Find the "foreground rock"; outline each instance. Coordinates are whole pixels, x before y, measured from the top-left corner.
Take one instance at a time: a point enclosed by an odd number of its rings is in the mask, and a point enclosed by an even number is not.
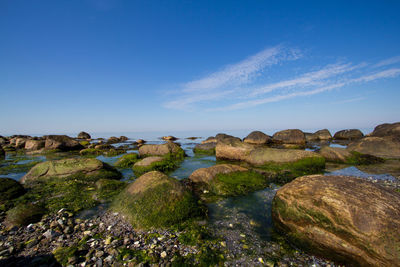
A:
[[[398,123],[393,123],[391,124],[387,123],[376,126],[374,130],[370,135],[370,136],[381,137],[391,136],[395,137],[400,138],[400,122],[396,122]]]
[[[332,176],[312,175],[298,178],[278,190],[273,202],[272,217],[277,228],[287,233],[291,240],[304,248],[331,259],[351,265],[370,266],[400,266],[400,194],[389,190],[364,180],[345,176]]]
[[[26,183],[33,182],[39,179],[53,178],[55,177],[60,178],[81,174],[90,179],[96,178],[100,179],[101,178],[118,179],[122,176],[119,172],[108,165],[97,159],[93,158],[74,158],[70,159],[64,159],[52,161],[48,161],[40,163],[34,166],[26,175],[22,177],[21,182]]]
[[[2,177],[1,179],[0,177],[0,204],[4,204],[8,201],[16,198],[24,194],[25,190],[21,184],[13,179],[9,178]]]
[[[372,155],[377,157],[388,158],[393,158],[397,159],[400,158],[400,142],[396,138],[390,137],[367,137],[353,142],[348,145],[347,150],[351,151],[355,151],[360,153]]]
[[[345,129],[347,130],[342,130],[335,133],[333,138],[339,140],[353,140],[362,138],[364,135],[360,130],[356,129]]]
[[[290,129],[286,130],[280,131],[274,134],[272,138],[274,143],[288,144],[302,146],[304,146],[306,142],[305,134],[300,130],[298,129]]]
[[[139,149],[139,154],[141,157],[148,156],[165,156],[169,154],[179,155],[177,154],[184,155],[184,151],[183,150],[180,146],[176,144],[171,142],[167,142],[167,143],[159,145],[142,145]]]
[[[259,145],[263,145],[268,143],[271,141],[271,137],[267,135],[260,131],[253,131],[246,137],[245,137],[243,141],[246,143]]]
[[[126,188],[116,199],[113,204],[112,209],[122,213],[135,228],[140,229],[144,229],[170,226],[200,215],[201,211],[196,200],[190,191],[184,188],[182,184],[175,179],[171,178],[160,172],[152,171],[141,176]]]
[[[46,136],[45,147],[46,150],[59,150],[63,151],[80,150],[84,148],[79,142],[65,135],[48,135],[50,136]]]
[[[79,139],[91,139],[90,133],[89,135],[87,132],[82,131],[82,132],[79,133],[77,137]]]

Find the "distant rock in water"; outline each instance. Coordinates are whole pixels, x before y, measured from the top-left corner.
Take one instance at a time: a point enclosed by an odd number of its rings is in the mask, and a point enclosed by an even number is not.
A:
[[[289,239],[297,245],[311,252],[331,259],[341,263],[358,266],[400,266],[400,194],[367,181],[347,176],[333,176],[313,175],[300,177],[280,188],[277,192],[273,202],[272,217],[277,229],[286,233]]]
[[[400,122],[396,122],[398,123],[393,123],[391,124],[387,123],[376,126],[374,130],[370,135],[371,136],[380,137],[393,136],[399,138],[400,138]]]
[[[119,140],[122,142],[129,140],[129,138],[125,136],[120,136]]]
[[[253,144],[262,145],[269,143],[271,141],[271,137],[260,131],[253,131],[246,137],[245,137],[243,141],[247,143]]]
[[[48,135],[50,136],[46,136],[45,147],[45,149],[50,150],[55,150],[57,149],[63,151],[79,150],[83,149],[83,146],[77,141],[65,135]]]
[[[286,130],[280,131],[274,134],[272,138],[273,142],[277,143],[290,144],[304,146],[306,142],[305,134],[300,130],[298,129],[290,129]]]
[[[174,141],[179,139],[173,136],[163,136],[162,139],[168,141]]]
[[[90,134],[87,133],[83,131],[79,133],[77,137],[79,139],[91,139],[91,138]]]
[[[332,139],[332,136],[328,129],[325,129],[317,131],[315,133],[311,134],[308,135],[306,139],[308,140],[306,141],[327,141]]]
[[[121,140],[117,137],[113,136],[111,137],[107,140],[108,145],[109,144],[119,143],[120,141]]]
[[[356,129],[345,129],[347,130],[342,130],[335,133],[333,138],[339,140],[353,140],[362,138],[364,135],[360,130]]]

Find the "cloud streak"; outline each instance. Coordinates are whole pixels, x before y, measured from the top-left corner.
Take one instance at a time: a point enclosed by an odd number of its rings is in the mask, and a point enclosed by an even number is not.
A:
[[[381,79],[396,77],[400,75],[400,68],[394,67],[388,68],[388,66],[400,62],[400,57],[395,57],[383,60],[373,65],[369,65],[365,63],[357,64],[346,62],[329,64],[319,68],[311,67],[313,70],[305,72],[292,78],[288,78],[283,80],[260,84],[259,80],[264,80],[269,77],[268,68],[274,65],[280,67],[290,61],[301,59],[302,55],[298,50],[290,49],[280,46],[266,49],[235,64],[226,66],[217,71],[199,79],[182,84],[174,98],[164,103],[164,107],[171,109],[186,110],[195,110],[198,106],[202,106],[202,110],[211,111],[227,111],[244,109],[293,98],[316,95],[350,85],[366,83]]]

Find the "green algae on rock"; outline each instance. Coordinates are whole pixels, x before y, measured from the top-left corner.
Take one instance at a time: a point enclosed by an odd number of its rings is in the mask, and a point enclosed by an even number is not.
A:
[[[84,174],[87,179],[91,179],[96,180],[102,178],[117,179],[121,179],[121,173],[115,169],[97,159],[91,158],[71,158],[69,159],[65,159],[50,161],[43,162],[36,165],[21,179],[21,182],[24,183],[34,182],[39,179],[44,179],[52,177],[52,178],[56,177],[61,178],[81,173]]]
[[[21,184],[13,179],[9,178],[1,177],[0,180],[0,204],[3,204],[8,201],[16,198],[24,194],[25,190]]]
[[[366,180],[345,176],[331,176],[313,175],[298,178],[279,189],[273,201],[272,217],[276,227],[281,231],[285,232],[290,240],[302,248],[316,254],[340,262],[360,266],[400,266],[400,195],[393,191],[379,186]]]
[[[216,154],[215,153],[216,142],[209,142],[202,144],[198,144],[193,148],[193,152],[199,154],[212,155]]]
[[[133,166],[139,159],[138,154],[134,153],[131,153],[124,155],[118,159],[114,166],[120,168],[129,168]]]
[[[36,222],[40,220],[41,218],[45,213],[45,208],[39,205],[28,203],[24,204],[20,204],[11,209],[6,213],[6,217],[4,222],[5,224],[8,228],[12,228],[14,226],[28,225],[28,224]]]
[[[121,194],[117,196],[112,205],[112,209],[120,213],[128,219],[132,226],[138,229],[144,229],[166,227],[180,223],[191,218],[196,217],[202,214],[202,210],[198,202],[190,191],[186,189],[180,182],[173,178],[171,178],[160,172],[156,171],[152,171],[141,176],[128,186]]]
[[[104,154],[102,153],[104,152],[98,149],[92,148],[86,148],[79,151],[80,155],[85,156],[96,156]]]

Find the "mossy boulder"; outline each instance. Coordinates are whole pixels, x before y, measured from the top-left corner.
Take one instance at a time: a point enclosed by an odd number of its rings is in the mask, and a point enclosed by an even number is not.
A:
[[[139,149],[139,154],[141,157],[152,156],[165,156],[171,154],[171,155],[175,155],[182,158],[184,157],[184,152],[182,148],[179,145],[172,142],[166,142],[168,143],[157,145],[142,145]]]
[[[45,147],[46,150],[55,150],[66,151],[79,150],[83,149],[83,146],[77,141],[65,135],[48,135],[50,136],[46,136]]]
[[[121,213],[136,229],[162,228],[181,223],[191,218],[196,217],[202,214],[202,209],[199,205],[193,194],[189,191],[177,180],[157,171],[152,171],[141,176],[132,183],[119,195],[116,198],[112,205],[113,210]]]
[[[277,229],[285,233],[292,242],[304,249],[313,253],[347,265],[362,266],[400,266],[400,194],[389,189],[384,188],[365,180],[346,176],[334,176],[312,175],[298,178],[278,190],[273,201],[272,212],[272,219]]]
[[[96,181],[95,185],[96,191],[94,195],[93,194],[94,199],[103,202],[109,201],[111,200],[123,190],[127,185],[127,183],[122,181],[117,180],[105,179],[101,179],[97,181]]]
[[[385,161],[381,158],[366,154],[364,154],[354,151],[350,151],[346,149],[342,148],[334,147],[324,147],[320,149],[319,153],[329,162],[342,163],[354,165],[366,165],[373,164],[382,163]]]
[[[83,149],[79,151],[79,154],[83,156],[95,156],[102,155],[103,153],[103,151],[98,149],[92,148],[85,148],[87,149]]]
[[[347,130],[342,130],[335,133],[333,138],[339,140],[353,140],[362,138],[364,135],[360,130],[356,129],[345,129]]]
[[[246,137],[245,137],[243,141],[246,143],[254,144],[259,145],[263,145],[268,143],[271,142],[271,137],[260,131],[253,131]]]
[[[21,184],[13,179],[9,178],[0,178],[0,204],[3,204],[24,194],[25,190]]]
[[[194,153],[203,154],[211,155],[215,154],[216,142],[209,142],[207,143],[202,144],[198,144],[193,148]]]
[[[82,174],[88,179],[96,180],[101,178],[118,179],[121,177],[121,173],[116,170],[110,166],[104,163],[97,159],[93,158],[72,158],[70,159],[65,159],[50,161],[43,162],[36,165],[24,176],[22,177],[21,182],[24,183],[30,183],[40,179],[46,179],[52,177],[62,178],[77,174]]]
[[[7,227],[7,228],[11,228],[15,226],[22,226],[26,225],[40,221],[40,220],[45,213],[45,211],[44,207],[38,205],[30,204],[32,203],[28,203],[26,204],[20,204],[16,206],[8,211],[7,210],[6,217],[4,223]]]
[[[283,144],[289,144],[303,146],[305,145],[306,141],[305,135],[301,130],[297,129],[287,129],[289,130],[285,130],[277,132],[273,135],[272,140],[274,143]]]
[[[387,158],[400,159],[400,141],[395,137],[366,137],[359,140],[350,143],[347,148],[348,151],[355,151],[363,154],[367,154],[372,155],[378,157]]]
[[[175,168],[176,166],[175,161],[169,158],[171,157],[169,157],[150,156],[152,157],[147,157],[137,162],[133,165],[133,170],[136,176],[142,175],[142,174],[147,172],[156,170],[162,172],[167,172]]]
[[[243,195],[253,191],[265,188],[267,184],[267,179],[261,174],[236,165],[228,164],[220,164],[207,168],[201,168],[195,171],[190,175],[189,179],[195,183],[197,189],[206,194],[210,193],[210,194],[218,196],[234,196]]]
[[[129,168],[133,166],[139,159],[139,158],[138,154],[134,153],[130,153],[125,155],[124,155],[118,159],[114,166],[120,168]]]

